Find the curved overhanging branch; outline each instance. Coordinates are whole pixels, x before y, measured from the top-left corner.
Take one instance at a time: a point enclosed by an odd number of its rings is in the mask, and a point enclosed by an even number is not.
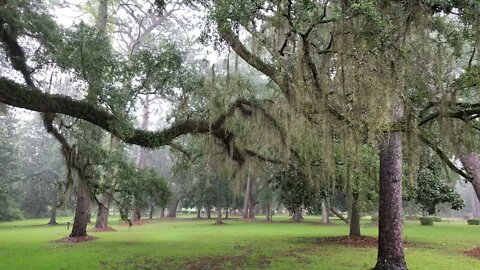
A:
[[[469,181],[473,180],[473,177],[462,170],[455,165],[442,150],[427,137],[425,133],[419,132],[418,135],[421,141],[423,142],[433,150],[442,160],[452,171],[468,180]]]

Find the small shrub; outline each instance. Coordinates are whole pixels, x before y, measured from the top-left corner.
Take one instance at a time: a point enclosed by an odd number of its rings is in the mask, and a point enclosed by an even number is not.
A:
[[[469,225],[480,225],[480,219],[468,219],[467,222]]]
[[[430,218],[434,219],[433,220],[433,222],[440,222],[443,220],[441,219],[443,218],[434,216]]]
[[[426,226],[432,226],[433,224],[433,218],[431,217],[420,217],[420,221],[421,225]]]

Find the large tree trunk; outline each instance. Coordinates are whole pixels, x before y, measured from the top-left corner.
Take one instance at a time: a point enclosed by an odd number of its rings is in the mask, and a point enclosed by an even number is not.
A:
[[[55,225],[57,224],[56,219],[57,208],[58,198],[58,194],[57,185],[56,185],[53,193],[52,200],[50,215],[50,221],[49,219],[48,225]]]
[[[201,218],[201,208],[199,207],[197,207],[197,217],[198,219]]]
[[[98,210],[95,228],[102,228],[108,226],[109,209],[110,201],[110,194],[105,193],[101,193],[100,196],[98,204]]]
[[[402,234],[403,227],[402,212],[402,140],[400,132],[386,133],[380,147],[380,182],[379,205],[379,226],[378,249],[377,262],[374,270],[406,270],[407,268],[404,256],[404,250]],[[395,112],[396,116],[401,116],[401,109],[399,106]]]
[[[349,236],[352,237],[357,237],[361,236],[360,221],[360,213],[358,203],[358,194],[354,193],[352,197],[351,207],[350,218],[350,227]]]
[[[330,223],[325,199],[322,199],[321,204],[321,221],[323,224],[327,224]]]
[[[160,209],[160,218],[164,218],[165,216],[165,209],[166,208],[162,207]]]
[[[459,143],[457,146],[457,154],[463,166],[466,171],[473,179],[470,180],[475,192],[478,199],[480,200],[480,158],[477,153],[468,151],[463,143]]]
[[[176,214],[178,205],[180,201],[178,198],[174,198],[170,204],[169,204],[168,208],[168,212],[167,217],[172,218],[176,218]]]
[[[87,185],[83,179],[78,179],[79,184],[78,185],[76,193],[76,197],[77,197],[75,214],[73,227],[71,232],[70,237],[78,237],[87,236],[87,227],[90,214],[90,196]]]

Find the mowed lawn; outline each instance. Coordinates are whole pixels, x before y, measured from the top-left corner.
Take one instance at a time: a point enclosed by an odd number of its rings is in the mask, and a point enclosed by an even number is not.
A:
[[[232,219],[228,220],[226,225],[212,225],[215,220],[198,220],[180,217],[176,220],[153,220],[146,224],[134,226],[129,230],[128,226],[120,225],[115,217],[110,220],[117,232],[90,233],[99,239],[92,241],[74,244],[53,242],[69,234],[65,225],[51,226],[44,225],[48,220],[28,220],[0,223],[0,269],[63,269],[67,270],[80,269],[329,269],[370,269],[375,265],[376,248],[360,248],[326,243],[317,240],[322,237],[348,235],[348,227],[336,220],[333,225],[318,225],[318,218],[312,217],[307,218],[307,222],[300,224],[289,223],[286,217],[274,217],[277,221],[273,223],[265,223],[260,216],[258,222],[248,222]],[[480,245],[480,226],[467,226],[465,221],[435,223],[433,227],[421,226],[414,221],[409,221],[405,226],[404,235],[407,242],[406,249],[406,258],[410,269],[462,270],[480,270],[480,260],[465,256],[463,252]],[[366,223],[361,229],[365,235],[376,236],[377,228]],[[64,218],[59,221],[65,223],[71,219]]]

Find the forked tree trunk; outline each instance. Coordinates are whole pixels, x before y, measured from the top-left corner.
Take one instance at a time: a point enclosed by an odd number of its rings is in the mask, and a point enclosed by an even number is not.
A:
[[[357,237],[361,236],[360,221],[360,214],[358,202],[358,194],[354,193],[352,197],[351,207],[350,220],[350,226],[349,236],[352,237]]]
[[[76,197],[77,197],[75,214],[73,227],[71,232],[70,237],[78,237],[87,236],[87,227],[90,215],[90,197],[86,183],[81,179],[77,179],[79,180],[79,184],[77,188]]]
[[[110,194],[104,193],[103,192],[100,196],[98,204],[98,210],[95,228],[102,228],[108,226],[109,209],[110,201]]]
[[[57,185],[56,185],[53,193],[52,200],[50,215],[50,219],[48,223],[46,224],[51,225],[55,225],[57,224],[56,219],[57,208],[58,198],[58,194]]]
[[[404,250],[402,234],[403,227],[402,212],[402,140],[400,132],[386,133],[380,147],[380,182],[379,205],[379,226],[378,249],[377,262],[374,270],[406,270],[407,268],[404,256]],[[397,117],[401,116],[401,108],[397,108],[395,113]]]
[[[170,204],[169,204],[168,208],[168,212],[167,217],[172,218],[176,218],[176,214],[178,206],[178,205],[180,201],[178,198],[174,198]]]

